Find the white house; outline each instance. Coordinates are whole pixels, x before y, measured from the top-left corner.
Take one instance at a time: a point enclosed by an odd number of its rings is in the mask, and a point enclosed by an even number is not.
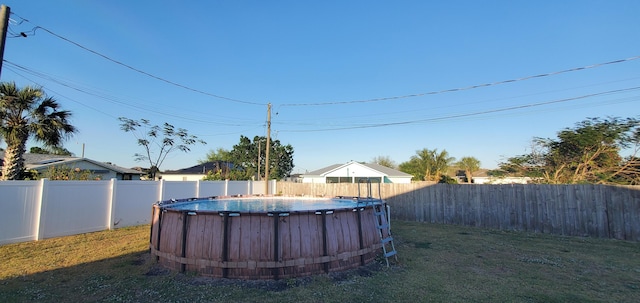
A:
[[[39,174],[43,174],[52,167],[76,169],[83,171],[88,170],[93,175],[103,180],[108,180],[114,178],[120,180],[140,180],[141,175],[145,172],[117,166],[110,163],[96,161],[91,159],[78,157],[43,154],[24,153],[23,157],[25,161],[25,169],[28,171],[35,170]],[[0,152],[0,159],[4,159],[4,152]],[[2,166],[1,160],[0,167]]]
[[[357,183],[367,179],[375,183],[411,183],[412,175],[374,163],[370,164],[352,161],[345,164],[337,164],[307,173],[302,175],[302,183]]]

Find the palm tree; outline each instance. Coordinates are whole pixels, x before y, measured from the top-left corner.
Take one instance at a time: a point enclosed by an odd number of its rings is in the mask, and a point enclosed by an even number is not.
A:
[[[432,180],[439,180],[442,175],[446,175],[447,172],[452,163],[455,161],[455,157],[450,157],[447,151],[445,149],[438,153],[437,149],[433,149],[435,150],[429,151],[429,155],[427,165],[427,170],[425,175],[428,176]]]
[[[27,86],[20,89],[12,82],[1,82],[0,87],[0,133],[7,145],[2,172],[2,180],[13,180],[20,179],[24,171],[24,163],[23,156],[26,151],[26,143],[30,137],[48,146],[58,146],[71,135],[76,132],[76,128],[70,124],[68,120],[71,115],[69,111],[60,110],[56,100],[47,96],[41,88]]]
[[[477,159],[473,157],[463,157],[457,164],[457,166],[461,169],[465,171],[465,175],[467,180],[467,184],[472,182],[472,174],[480,169],[480,161]]]
[[[416,151],[416,155],[411,157],[410,161],[402,163],[398,166],[401,171],[414,175],[415,180],[436,181],[440,180],[441,176],[445,175],[451,164],[455,161],[455,157],[450,157],[446,149],[439,152],[435,149],[431,150],[425,148],[421,150]]]

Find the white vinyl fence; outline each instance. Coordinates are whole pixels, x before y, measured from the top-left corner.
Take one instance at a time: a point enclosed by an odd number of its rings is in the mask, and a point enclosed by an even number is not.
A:
[[[150,222],[152,204],[158,201],[199,197],[265,194],[265,182],[239,181],[127,181],[113,179],[106,181],[54,181],[43,179],[36,181],[0,181],[0,245],[83,233],[136,225],[146,224]],[[269,182],[269,193],[275,193],[276,180]]]

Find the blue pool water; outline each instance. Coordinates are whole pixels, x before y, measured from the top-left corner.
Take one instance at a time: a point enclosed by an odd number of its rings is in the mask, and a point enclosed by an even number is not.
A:
[[[302,211],[344,209],[364,206],[373,203],[382,203],[379,199],[360,200],[360,203],[353,199],[329,198],[280,197],[252,197],[250,198],[235,198],[205,199],[174,203],[162,207],[179,210],[202,211],[223,211],[246,212],[279,212]]]

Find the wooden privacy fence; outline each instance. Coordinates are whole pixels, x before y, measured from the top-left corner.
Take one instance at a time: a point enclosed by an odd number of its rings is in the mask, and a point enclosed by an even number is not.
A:
[[[411,184],[380,184],[380,194],[391,207],[392,219],[436,223],[464,225],[509,230],[516,230],[576,236],[588,236],[640,241],[640,186],[614,186],[589,184],[579,185],[539,185],[535,184],[491,185],[444,184],[415,183]],[[354,196],[358,194],[358,184],[313,184],[278,182],[278,191],[285,195],[338,196]],[[372,184],[373,196],[378,197],[378,184]],[[361,195],[367,195],[364,186],[360,185]]]

